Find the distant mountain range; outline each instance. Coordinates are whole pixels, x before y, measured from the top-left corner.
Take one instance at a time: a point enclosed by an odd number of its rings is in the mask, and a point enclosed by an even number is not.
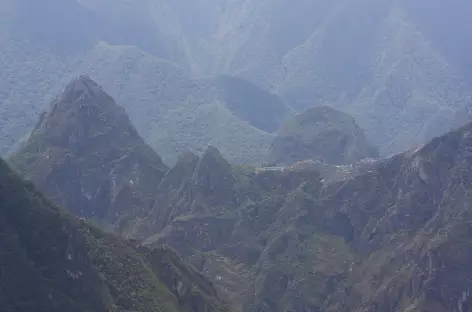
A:
[[[214,27],[200,35],[190,50],[195,52],[197,64],[203,64],[203,71],[212,74],[224,73],[244,78],[277,94],[293,107],[300,110],[315,105],[329,105],[351,114],[366,131],[368,137],[380,150],[382,155],[400,152],[430,139],[470,120],[472,77],[468,69],[472,64],[468,53],[472,48],[472,35],[466,30],[471,28],[472,5],[464,0],[443,1],[373,0],[336,0],[332,1],[312,0],[291,1],[287,0],[262,1],[254,0],[223,1],[219,7],[211,1],[197,1],[201,12],[213,12],[205,16],[214,21],[206,23]]]
[[[40,113],[47,108],[48,103],[76,76],[87,74],[101,84],[125,107],[133,123],[149,144],[159,152],[167,163],[175,162],[179,154],[187,150],[201,152],[210,144],[217,146],[232,160],[243,163],[257,163],[266,160],[272,135],[292,110],[278,97],[242,79],[225,76],[195,79],[178,65],[162,58],[159,48],[146,47],[134,42],[138,37],[120,33],[120,38],[110,39],[108,30],[112,29],[118,32],[117,20],[106,14],[114,12],[102,12],[99,5],[91,11],[87,7],[70,0],[63,1],[47,0],[40,5],[23,0],[10,2],[10,11],[2,13],[6,16],[2,21],[0,59],[3,70],[0,79],[1,92],[0,97],[3,119],[0,146],[4,153],[13,150],[19,145],[15,143],[32,129]],[[66,22],[66,16],[47,16],[58,9],[71,13],[71,20]],[[125,20],[121,20],[124,28],[127,24]],[[151,40],[147,35],[142,37]]]
[[[472,77],[468,71],[472,38],[465,30],[469,29],[472,6],[462,0],[454,0],[445,4],[441,1],[365,0],[307,1],[201,0],[192,2],[140,0],[139,5],[123,0],[45,0],[40,3],[30,0],[2,0],[0,40],[0,91],[1,127],[0,148],[4,154],[17,147],[17,141],[27,134],[52,98],[75,76],[89,74],[125,107],[138,131],[168,164],[174,163],[180,153],[188,149],[200,153],[209,145],[215,145],[228,159],[241,163],[262,163],[266,158],[273,133],[286,117],[314,105],[330,105],[353,116],[373,144],[385,155],[403,151],[463,124],[470,119]]]

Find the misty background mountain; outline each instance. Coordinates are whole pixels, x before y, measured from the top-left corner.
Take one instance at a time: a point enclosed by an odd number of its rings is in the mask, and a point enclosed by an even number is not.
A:
[[[472,312],[472,126],[470,113],[472,82],[470,67],[472,5],[462,0],[330,0],[194,0],[0,0],[0,151],[5,160],[0,163],[0,310],[10,312],[64,311],[151,312],[282,312],[431,312]]]
[[[301,1],[211,0],[186,1],[142,0],[137,2],[98,0],[2,0],[0,12],[0,108],[2,116],[0,146],[3,155],[13,149],[31,130],[39,115],[71,79],[81,74],[88,74],[108,91],[126,110],[138,131],[169,165],[174,163],[181,152],[188,150],[200,153],[209,145],[215,145],[229,160],[241,163],[264,163],[275,134],[286,117],[315,105],[330,105],[353,116],[381,155],[390,155],[426,141],[464,123],[470,116],[472,76],[469,70],[471,63],[468,51],[472,48],[472,35],[466,31],[471,26],[472,5],[463,0],[443,1],[369,0]]]

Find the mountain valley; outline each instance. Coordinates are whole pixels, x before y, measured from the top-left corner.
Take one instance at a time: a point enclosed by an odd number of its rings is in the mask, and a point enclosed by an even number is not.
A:
[[[472,312],[472,125],[471,24],[472,5],[464,0],[330,0],[193,0],[0,0],[0,201],[0,311],[21,312]]]
[[[214,146],[209,146],[200,156],[189,152],[183,153],[169,170],[130,126],[109,127],[121,110],[105,92],[88,77],[80,77],[69,85],[42,120],[25,145],[10,161],[55,201],[80,217],[91,217],[75,207],[87,207],[96,213],[106,208],[105,220],[109,227],[137,240],[142,248],[159,249],[163,245],[168,245],[213,283],[219,296],[230,303],[237,311],[424,311],[467,311],[471,304],[468,287],[472,272],[468,268],[470,236],[469,222],[471,190],[469,180],[472,125],[467,125],[415,149],[386,159],[365,161],[343,166],[330,165],[308,160],[275,167],[244,166],[229,163]],[[55,156],[43,159],[53,149],[80,162],[77,170],[71,165],[59,175],[44,175],[44,168],[53,173],[60,169],[63,161]],[[79,158],[74,152],[75,145],[56,145],[74,139],[80,139],[80,134],[86,139],[78,142],[85,153]],[[99,196],[90,198],[80,190],[85,186],[93,187]],[[62,202],[49,188],[51,184],[63,187]],[[95,118],[81,118],[80,108],[85,112],[95,109]],[[124,211],[129,219],[124,223],[112,221]],[[115,181],[116,192],[110,190],[103,178]],[[116,161],[106,161],[107,154],[121,156]],[[129,185],[129,180],[144,179],[144,184]],[[94,143],[103,134],[109,139]],[[122,152],[114,152],[116,145]]]

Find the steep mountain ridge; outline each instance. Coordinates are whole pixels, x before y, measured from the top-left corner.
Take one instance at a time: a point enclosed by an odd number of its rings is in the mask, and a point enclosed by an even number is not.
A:
[[[468,281],[471,273],[466,264],[470,259],[469,249],[470,234],[469,223],[471,190],[469,181],[472,123],[460,129],[437,138],[415,150],[368,164],[325,185],[314,167],[300,165],[253,169],[228,166],[212,148],[205,157],[213,163],[205,179],[196,179],[198,156],[185,155],[163,180],[165,186],[149,220],[154,223],[147,229],[163,229],[144,242],[151,245],[169,244],[213,280],[220,292],[242,311],[411,311],[468,311],[470,304]]]
[[[51,96],[63,88],[71,77],[87,71],[124,104],[138,130],[170,165],[178,153],[188,149],[204,155],[184,154],[169,172],[148,145],[134,154],[109,145],[122,141],[89,139],[103,130],[102,120],[90,124],[85,117],[77,124],[69,114],[99,117],[92,113],[66,109],[52,112],[57,118],[44,117],[13,163],[42,187],[54,182],[67,193],[44,190],[52,200],[71,207],[74,213],[88,217],[97,217],[118,227],[125,234],[147,237],[145,245],[169,244],[219,286],[218,290],[242,311],[366,311],[424,312],[469,311],[472,305],[470,295],[470,174],[471,124],[434,140],[420,148],[388,159],[351,168],[326,168],[330,178],[318,173],[323,166],[298,163],[292,166],[261,168],[232,166],[224,157],[242,163],[261,163],[283,115],[292,113],[284,101],[299,109],[325,102],[354,116],[383,155],[405,150],[469,120],[471,98],[467,68],[468,34],[456,35],[466,29],[471,5],[455,0],[446,6],[438,1],[369,0],[305,1],[270,1],[240,0],[226,1],[200,0],[191,4],[204,27],[194,27],[183,9],[189,9],[181,0],[133,8],[123,0],[110,10],[111,1],[48,1],[36,11],[34,4],[23,19],[16,19],[17,2],[4,0],[0,4],[0,59],[3,71],[0,96],[2,147],[10,148]],[[82,285],[84,305],[103,310],[116,304],[124,310],[140,310],[142,302],[159,298],[152,289],[129,301],[128,295],[149,281],[142,275],[137,283],[103,299],[99,293],[128,283],[117,274],[102,271],[109,283],[105,287]],[[138,259],[137,272],[149,271],[152,263],[163,263],[135,255],[134,247],[118,239],[116,250],[93,245],[89,249],[96,267],[122,268],[121,249],[126,249],[125,263]],[[69,87],[70,103],[91,99],[87,84]],[[125,123],[118,123],[118,132],[144,145],[127,118]],[[144,157],[156,166],[158,174],[150,174],[147,164],[137,172],[129,160]],[[180,286],[171,275],[159,276],[178,299]],[[102,156],[110,152],[120,157],[110,172],[103,173],[100,165],[111,165]],[[56,8],[67,8],[68,14],[41,25]],[[94,15],[91,25],[77,27],[85,13]],[[120,178],[122,198],[112,192],[115,180]],[[133,192],[138,176],[146,191]],[[94,153],[82,153],[81,146],[100,151],[96,160]],[[211,298],[214,294],[205,283],[197,283]],[[60,29],[64,17],[77,22]],[[217,74],[216,78],[194,79],[201,74]],[[451,18],[435,21],[443,10]],[[103,27],[107,33],[81,31]],[[277,93],[278,97],[258,89],[257,85]],[[127,29],[126,24],[142,20],[135,28]],[[0,293],[0,302],[15,301]],[[14,290],[24,296],[23,284]],[[194,295],[190,284],[183,293]],[[11,28],[27,19],[25,27]],[[68,299],[57,293],[68,309]],[[102,235],[98,230],[88,242]],[[273,100],[277,108],[267,112]],[[110,247],[113,238],[103,240]],[[239,97],[243,91],[252,98]],[[226,89],[228,80],[235,89]],[[118,35],[113,29],[127,30]],[[38,298],[49,298],[45,291]],[[175,309],[173,302],[165,311]],[[112,255],[103,260],[101,254]]]
[[[270,225],[277,220],[275,208],[282,204],[285,190],[295,190],[304,179],[314,179],[315,186],[320,181],[319,176],[316,172],[302,171],[292,176],[287,173],[270,171],[258,173],[242,168],[230,166],[212,146],[200,157],[189,154],[183,155],[177,165],[168,172],[161,185],[153,212],[147,219],[152,223],[144,230],[152,232],[162,228],[161,232],[146,239],[145,244],[158,245],[164,243],[172,245],[182,255],[188,259],[198,268],[211,277],[222,293],[240,310],[251,311],[248,302],[252,294],[247,284],[254,285],[256,275],[252,268],[257,262],[264,248],[260,243],[271,238],[274,233],[268,233]],[[282,231],[283,226],[279,224],[273,231]],[[307,183],[306,187],[316,189]]]
[[[190,153],[184,153],[170,170],[160,170],[156,181],[144,183],[151,195],[140,202],[120,200],[116,203],[132,203],[115,210],[138,222],[120,222],[123,233],[144,238],[143,245],[158,248],[163,244],[169,245],[213,282],[218,292],[240,311],[386,311],[453,311],[456,306],[466,312],[470,304],[467,287],[471,272],[465,264],[470,260],[469,249],[470,155],[472,148],[472,124],[435,139],[423,146],[387,159],[326,168],[318,162],[299,162],[290,166],[268,167],[248,167],[232,165],[212,145],[200,156]],[[113,100],[96,84],[87,77],[80,77],[65,90],[52,111],[44,116],[31,136],[29,153],[20,153],[20,160],[29,167],[22,172],[57,172],[70,173],[71,164],[81,155],[81,164],[88,167],[94,162],[94,151],[111,155],[114,145],[93,144],[93,135],[99,135],[109,125],[106,118],[95,123],[101,114],[88,114],[91,118],[79,123],[81,114],[88,112],[86,103],[99,104],[96,97],[106,101],[105,107],[117,108]],[[78,204],[86,208],[74,196],[81,193],[79,184],[65,176],[60,175],[49,179],[64,188],[71,187],[69,193],[58,193],[73,206]],[[70,155],[70,162],[43,162],[50,143],[65,147]],[[118,133],[125,132],[139,142],[143,142],[126,119],[125,123],[119,123]],[[79,154],[80,138],[87,138],[85,146],[90,148],[86,154]],[[103,189],[92,175],[86,184],[96,190]],[[123,178],[129,184],[128,170],[116,172],[116,179]],[[132,150],[146,156],[145,151],[152,151],[153,159],[159,159],[147,145],[143,150]],[[143,169],[139,175],[140,180],[152,172]],[[89,211],[103,211],[100,202]],[[67,145],[72,137],[79,145]],[[110,116],[124,116],[122,110]],[[42,162],[27,162],[28,157]],[[119,157],[118,165],[126,158]],[[44,142],[33,138],[46,138]],[[121,141],[109,139],[107,143]]]
[[[173,250],[163,247],[151,251],[141,247],[136,249],[136,242],[129,242],[122,239],[105,233],[84,221],[75,218],[59,209],[41,195],[31,183],[24,182],[0,159],[0,240],[2,247],[0,254],[0,267],[2,272],[0,282],[0,310],[5,311],[18,312],[41,311],[111,311],[115,312],[134,311],[147,311],[151,312],[172,311],[178,312],[231,311],[219,302],[212,284],[179,259]]]
[[[332,188],[327,205],[334,205],[347,213],[356,230],[358,239],[353,243],[362,254],[371,255],[362,266],[354,268],[349,280],[352,287],[343,294],[349,299],[340,304],[334,304],[333,311],[353,311],[360,311],[367,308],[373,311],[383,311],[394,306],[396,311],[429,311],[433,309],[439,311],[468,311],[470,307],[470,299],[466,280],[470,279],[470,269],[462,264],[470,258],[469,248],[470,238],[470,168],[471,137],[472,123],[458,130],[447,134],[410,153],[397,156],[379,165],[373,170]],[[365,285],[361,288],[355,285]]]
[[[94,219],[101,223],[115,227],[127,233],[133,231],[133,227],[152,205],[155,190],[168,169],[163,163],[161,159],[143,140],[132,125],[125,111],[99,86],[87,76],[80,76],[71,82],[53,103],[50,111],[44,114],[28,140],[11,158],[12,163],[27,178],[31,180],[50,198],[57,204],[70,210],[74,215]]]

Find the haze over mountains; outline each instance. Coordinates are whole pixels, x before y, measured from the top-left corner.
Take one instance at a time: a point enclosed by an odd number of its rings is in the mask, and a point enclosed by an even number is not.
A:
[[[5,13],[1,51],[3,72],[1,83],[3,87],[2,110],[5,120],[2,126],[2,145],[4,152],[12,147],[17,140],[26,134],[35,123],[38,115],[72,78],[84,73],[88,74],[102,85],[125,106],[138,130],[145,138],[162,156],[167,163],[174,163],[179,153],[189,149],[196,151],[202,150],[209,144],[217,145],[237,162],[264,162],[271,139],[271,132],[275,132],[289,110],[283,101],[247,82],[225,76],[195,80],[176,64],[161,58],[157,48],[153,49],[140,42],[138,36],[126,36],[114,22],[122,22],[125,28],[128,24],[126,20],[112,18],[113,11],[102,11],[100,5],[92,10],[72,0],[60,1],[49,0],[40,5],[23,0],[10,2],[10,11]],[[56,16],[51,12],[66,11],[73,16],[68,20],[65,16]],[[109,38],[108,27],[120,34],[119,38]],[[118,14],[134,12],[117,6]],[[270,106],[273,110],[258,116]],[[249,108],[260,113],[248,114]],[[152,26],[147,32],[155,31]]]
[[[472,240],[472,147],[470,51],[472,47],[471,22],[472,5],[463,0],[442,1],[372,0],[271,0],[137,0],[0,0],[0,148],[8,163],[0,159],[0,311],[15,312],[52,311],[171,312],[472,312],[471,282]]]
[[[465,30],[470,28],[471,5],[463,0],[455,0],[447,4],[440,1],[367,0],[307,1],[258,1],[254,0],[194,1],[190,4],[183,1],[142,0],[137,4],[125,1],[87,0],[47,0],[40,3],[30,0],[2,0],[0,40],[2,69],[0,101],[3,117],[0,146],[4,154],[33,127],[39,114],[56,94],[75,76],[89,74],[125,107],[138,131],[168,164],[174,163],[180,153],[188,149],[201,153],[209,143],[219,148],[229,160],[245,163],[260,163],[265,160],[274,130],[293,109],[302,110],[314,105],[329,105],[351,114],[365,131],[368,139],[385,155],[403,151],[464,123],[469,117],[471,77],[467,69],[470,62],[468,55],[472,40]],[[251,113],[241,114],[229,100],[235,94],[241,94],[237,101]],[[218,75],[236,76],[245,79],[222,82]],[[248,119],[249,115],[265,121],[269,127]],[[277,107],[277,114],[264,108],[272,104]],[[246,92],[245,84],[258,91]],[[267,91],[278,95],[278,100]]]

